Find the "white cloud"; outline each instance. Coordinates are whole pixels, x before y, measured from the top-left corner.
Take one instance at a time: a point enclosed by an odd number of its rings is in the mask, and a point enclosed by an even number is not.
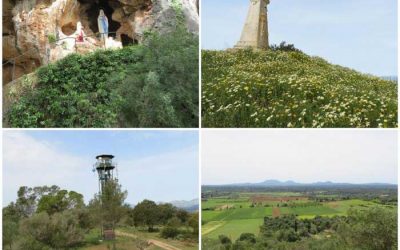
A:
[[[8,203],[10,200],[14,200],[17,190],[21,186],[28,186],[51,185],[55,184],[64,188],[69,188],[76,185],[76,178],[80,175],[79,171],[91,164],[83,159],[73,155],[63,152],[57,148],[57,143],[53,143],[36,139],[23,132],[17,131],[6,131],[3,135],[3,186],[5,193],[4,202]]]
[[[119,180],[123,187],[129,187],[128,203],[134,204],[144,199],[152,199],[156,201],[189,200],[198,197],[198,146],[193,147],[189,147],[174,151],[139,158],[135,158],[119,162],[120,170]]]
[[[3,136],[3,185],[3,206],[15,200],[17,191],[20,186],[28,186],[57,185],[63,188],[76,191],[83,194],[87,203],[98,190],[97,174],[90,171],[93,161],[93,157],[85,157],[85,153],[69,153],[75,150],[68,150],[67,145],[71,145],[75,141],[79,141],[88,147],[93,147],[91,140],[87,141],[83,134],[80,134],[80,140],[73,140],[67,144],[55,132],[47,137],[33,137],[30,132],[10,131],[4,131]],[[128,190],[127,202],[132,204],[145,199],[152,199],[156,201],[190,200],[198,196],[198,146],[193,146],[172,150],[171,151],[167,143],[161,153],[155,154],[150,151],[146,156],[136,157],[129,155],[129,149],[123,157],[122,152],[117,159],[119,171],[119,179],[123,189]],[[122,139],[131,141],[124,143],[122,147],[129,145],[139,145],[137,137],[133,136]],[[145,141],[152,138],[157,138],[158,134],[145,132],[141,138]],[[109,142],[115,143],[121,139],[119,137]],[[70,136],[78,136],[74,132]]]

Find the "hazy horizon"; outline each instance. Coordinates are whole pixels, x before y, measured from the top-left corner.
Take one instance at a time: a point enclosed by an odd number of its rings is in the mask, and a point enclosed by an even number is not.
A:
[[[114,154],[118,167],[118,178],[123,190],[129,191],[125,202],[133,205],[144,199],[149,199],[158,202],[168,202],[182,200],[190,200],[198,198],[198,131],[155,131],[147,130],[131,131],[127,130],[119,131],[92,130],[40,131],[3,131],[3,159],[3,207],[17,199],[17,191],[20,186],[26,186],[30,187],[48,185],[56,185],[63,189],[72,190],[83,194],[86,204],[98,191],[98,184],[97,173],[92,172],[92,167],[95,162],[95,156],[101,154]]]
[[[302,182],[291,179],[285,179],[287,180],[281,179],[260,179],[259,181],[251,182],[246,181],[242,181],[234,183],[230,183],[212,184],[214,183],[206,184],[202,184],[202,186],[212,186],[227,185],[234,184],[232,185],[241,184],[245,184],[249,183],[250,184],[254,184],[261,183],[267,181],[278,181],[283,183],[288,182],[294,182],[298,184],[303,184],[305,185],[319,183],[332,182],[330,183],[338,184],[342,183],[356,185],[375,184],[382,184],[395,185],[399,185],[396,183],[388,183],[378,182],[360,183],[342,182],[338,182],[327,180],[323,180],[312,182]]]
[[[397,185],[397,130],[290,130],[284,129],[282,130],[243,130],[235,131],[229,130],[221,131],[207,130],[202,132],[202,147],[201,151],[202,167],[202,185],[218,185],[240,183],[255,183],[270,180],[293,181],[303,183],[326,182],[362,184],[369,183],[388,183]]]

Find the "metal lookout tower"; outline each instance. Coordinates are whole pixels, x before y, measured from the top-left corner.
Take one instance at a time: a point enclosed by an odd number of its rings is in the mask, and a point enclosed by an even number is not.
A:
[[[96,156],[97,161],[94,166],[94,167],[98,174],[99,180],[99,190],[100,194],[102,194],[106,183],[111,180],[117,180],[114,176],[114,168],[116,171],[116,165],[113,161],[114,156],[112,155],[108,155],[105,154]]]
[[[114,156],[112,155],[103,154],[96,156],[96,163],[94,164],[93,171],[97,171],[98,175],[99,183],[99,192],[100,198],[104,191],[106,184],[111,181],[118,181],[117,176],[117,164],[113,160]],[[107,240],[111,240],[115,238],[114,226],[103,223],[101,230],[103,238]],[[116,176],[114,176],[114,169],[116,173]],[[105,204],[101,204],[103,208]]]

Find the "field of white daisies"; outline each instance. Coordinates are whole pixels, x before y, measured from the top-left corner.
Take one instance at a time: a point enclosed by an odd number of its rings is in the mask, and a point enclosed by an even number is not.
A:
[[[397,84],[373,76],[362,74],[347,68],[330,64],[321,58],[309,56],[301,52],[236,50],[230,51],[202,51],[202,127],[270,127],[274,128],[289,127],[311,127],[315,128],[330,127],[369,127],[373,128],[382,127],[397,127]]]

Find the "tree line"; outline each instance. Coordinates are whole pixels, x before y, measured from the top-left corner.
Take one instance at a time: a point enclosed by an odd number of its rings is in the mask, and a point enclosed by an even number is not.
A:
[[[198,213],[189,213],[170,204],[158,204],[149,200],[145,200],[133,207],[125,202],[128,192],[123,190],[117,182],[111,181],[105,185],[102,194],[96,194],[86,206],[83,195],[73,191],[69,191],[56,186],[28,187],[24,186],[19,188],[16,201],[3,208],[3,249],[17,250],[21,249],[39,250],[62,249],[72,249],[90,244],[99,244],[100,236],[93,242],[88,242],[84,237],[95,229],[99,229],[106,223],[114,228],[123,227],[145,227],[149,231],[160,231],[161,237],[170,238],[191,239],[196,242],[198,235]]]

